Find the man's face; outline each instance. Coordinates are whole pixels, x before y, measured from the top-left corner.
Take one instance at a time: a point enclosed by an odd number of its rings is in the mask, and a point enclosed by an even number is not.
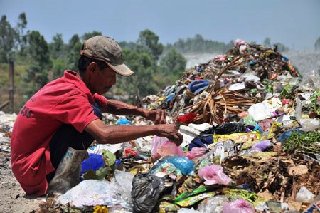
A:
[[[91,71],[91,76],[90,80],[91,92],[97,93],[100,94],[100,95],[105,93],[109,90],[110,90],[112,86],[116,83],[116,72],[113,71],[111,67],[107,66],[104,68],[100,69],[100,67],[95,63],[96,66],[95,67],[94,71]]]

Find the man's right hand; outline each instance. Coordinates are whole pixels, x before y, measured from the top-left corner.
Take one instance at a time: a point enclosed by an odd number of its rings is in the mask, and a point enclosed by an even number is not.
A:
[[[171,141],[174,142],[177,146],[181,145],[181,144],[183,140],[183,136],[179,133],[178,132],[177,126],[174,124],[165,124],[161,125],[157,125],[160,127],[160,134],[157,136],[166,137]]]

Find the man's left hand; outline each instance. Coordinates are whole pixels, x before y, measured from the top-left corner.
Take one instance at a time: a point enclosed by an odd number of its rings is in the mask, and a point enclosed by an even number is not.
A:
[[[157,109],[159,110],[145,110],[144,115],[145,118],[150,120],[154,121],[155,124],[165,124],[166,122],[166,112],[163,110]]]

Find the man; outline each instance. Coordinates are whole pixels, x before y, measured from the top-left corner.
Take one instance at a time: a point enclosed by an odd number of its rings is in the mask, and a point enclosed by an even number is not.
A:
[[[114,100],[108,100],[101,95],[110,89],[116,82],[116,75],[129,76],[134,73],[123,63],[121,47],[112,38],[101,36],[96,36],[85,41],[80,52],[79,71],[65,71],[64,76],[48,83],[27,101],[18,115],[13,129],[11,145],[11,163],[13,172],[17,180],[28,195],[42,195],[47,193],[48,183],[53,178],[54,173],[69,147],[79,150],[86,150],[94,139],[100,144],[114,144],[128,141],[148,135],[156,135],[166,137],[180,144],[182,139],[174,124],[165,124],[165,112],[161,110],[146,110]],[[102,113],[108,113],[129,115],[140,115],[154,121],[156,125],[132,126],[107,126],[101,120]]]

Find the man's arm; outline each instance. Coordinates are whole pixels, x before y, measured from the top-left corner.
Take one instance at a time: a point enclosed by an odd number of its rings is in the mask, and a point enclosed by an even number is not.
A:
[[[178,145],[180,145],[182,141],[182,135],[179,134],[175,125],[173,124],[148,125],[136,125],[138,126],[130,125],[108,126],[104,124],[101,120],[97,119],[88,124],[85,130],[90,134],[96,139],[98,143],[105,144],[114,144],[128,141],[136,139],[140,137],[151,135],[156,135],[166,137],[170,140],[174,142]]]
[[[155,122],[155,124],[165,124],[165,121],[166,115],[164,110],[149,110],[141,108],[139,108],[136,106],[132,105],[116,100],[111,100],[109,99],[106,104],[105,106],[102,106],[102,110],[104,113],[108,113],[120,115],[139,115],[144,117]]]
[[[144,116],[145,112],[145,110],[136,106],[132,105],[116,100],[114,100],[108,99],[106,105],[102,106],[102,111],[105,113],[109,113],[119,115],[139,115]]]

